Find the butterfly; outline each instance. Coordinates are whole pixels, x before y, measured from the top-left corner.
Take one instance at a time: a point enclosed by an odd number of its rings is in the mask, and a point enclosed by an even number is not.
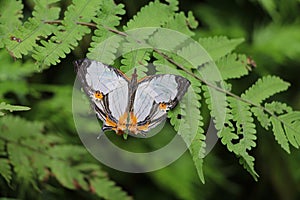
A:
[[[190,85],[190,81],[181,76],[169,74],[164,74],[147,76],[139,80],[137,78],[136,68],[130,78],[116,68],[109,66],[97,61],[87,59],[83,59],[74,62],[76,72],[79,79],[80,79],[83,90],[90,99],[93,108],[98,118],[103,122],[102,131],[114,130],[118,135],[127,134],[131,134],[135,135],[140,134],[144,135],[165,120],[167,115],[167,111],[173,109],[183,97]]]

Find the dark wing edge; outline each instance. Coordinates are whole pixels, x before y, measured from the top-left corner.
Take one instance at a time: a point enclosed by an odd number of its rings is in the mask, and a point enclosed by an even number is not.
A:
[[[168,109],[173,109],[179,102],[183,97],[187,91],[189,87],[191,84],[189,80],[181,76],[175,75],[175,79],[178,85],[177,89],[178,93],[177,93],[176,97],[170,105],[172,106]]]

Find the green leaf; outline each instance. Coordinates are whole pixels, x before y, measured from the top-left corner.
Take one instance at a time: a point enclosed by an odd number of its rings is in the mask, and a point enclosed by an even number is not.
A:
[[[168,117],[170,117],[170,121],[174,128],[177,132],[183,139],[188,146],[191,155],[199,177],[202,183],[206,183],[205,182],[203,171],[203,160],[205,156],[205,146],[206,148],[204,131],[202,127],[203,126],[202,117],[200,114],[200,108],[201,106],[200,101],[201,97],[193,92],[188,92],[185,97],[181,101],[183,105],[181,109],[177,107],[171,112],[169,112]],[[177,118],[180,113],[180,119]]]
[[[195,34],[194,32],[189,29],[192,28],[196,28],[198,24],[198,23],[195,19],[192,13],[190,11],[188,18],[187,18],[183,12],[179,12],[181,13],[176,13],[173,17],[169,19],[164,26],[164,28],[168,28],[173,30],[178,31],[189,36],[194,36]]]
[[[153,1],[155,2],[150,2],[149,4],[145,6],[130,20],[129,21],[124,28],[124,30],[134,29],[134,28],[155,27],[159,27],[165,24],[173,14],[174,13],[172,9],[172,8],[165,4],[161,3],[157,0]],[[153,15],[153,13],[159,13],[159,15]]]
[[[97,30],[94,31],[94,35],[92,37],[92,41],[90,45],[89,52],[87,55],[88,58],[102,62],[108,64],[112,64],[116,57],[117,48],[119,47],[122,40],[122,36],[117,36],[113,33],[108,30],[107,31],[107,27],[113,30],[120,24],[121,17],[118,15],[125,15],[124,5],[120,4],[116,5],[114,1],[111,0],[107,1],[102,1],[100,9],[97,13],[97,16],[92,19],[96,24]]]
[[[269,117],[261,108],[260,108],[255,107],[251,108],[251,110],[258,120],[260,122],[261,126],[267,130],[269,129],[269,127],[271,124]]]
[[[218,135],[221,139],[222,143],[227,146],[228,150],[233,152],[240,158],[240,162],[249,173],[253,176],[256,181],[258,176],[254,169],[254,158],[249,155],[248,151],[252,149],[252,148],[256,146],[255,139],[256,141],[256,131],[254,122],[252,115],[250,111],[250,105],[247,104],[237,99],[232,97],[228,97],[229,105],[231,109],[227,108],[227,112],[226,119],[224,124],[224,128],[219,131]]]
[[[60,62],[60,58],[65,58],[67,53],[68,55],[74,47],[78,45],[78,41],[81,40],[84,35],[90,33],[90,30],[87,26],[79,25],[78,22],[84,23],[88,23],[97,15],[97,11],[100,7],[100,3],[99,0],[73,0],[73,4],[68,6],[63,22],[62,20],[62,25],[58,26],[58,30],[54,32],[55,36],[52,36],[50,40],[46,41],[42,40],[41,42],[42,46],[37,46],[33,55],[40,65],[44,65],[48,66],[52,64],[53,65]]]
[[[59,0],[43,0],[39,1],[35,1],[36,4],[33,13],[33,17],[29,18],[26,22],[15,31],[8,34],[13,36],[19,40],[13,40],[7,41],[6,48],[10,51],[13,56],[21,59],[22,55],[26,55],[36,47],[37,47],[37,41],[41,38],[45,38],[56,30],[56,26],[49,24],[43,22],[46,21],[52,21],[57,20],[59,16],[60,8],[49,5],[56,2]]]
[[[239,160],[239,163],[242,164],[245,169],[251,174],[255,181],[257,181],[259,176],[256,172],[254,168],[254,161],[255,161],[254,157],[251,156],[247,153],[246,153],[242,155]]]
[[[0,158],[0,173],[2,176],[7,182],[8,184],[11,181],[12,177],[12,173],[11,168],[9,164],[9,160],[4,158]]]
[[[23,183],[27,183],[31,182],[36,188],[36,184],[33,180],[33,176],[34,172],[32,168],[30,163],[30,159],[31,151],[23,146],[18,145],[18,146],[12,143],[8,143],[7,146],[7,148],[9,159],[13,167],[14,172],[16,173],[20,181],[25,182]]]
[[[208,53],[213,60],[216,61],[222,57],[230,53],[240,44],[245,40],[241,38],[235,39],[228,39],[227,37],[221,36],[217,36],[219,37],[200,38],[199,41],[199,42]]]
[[[287,105],[287,104],[275,101],[274,101],[270,103],[266,103],[265,106],[267,109],[275,113],[279,114],[283,114],[287,112],[290,112],[288,113],[292,112],[292,108]]]
[[[7,110],[11,112],[16,111],[25,111],[30,110],[30,108],[25,106],[19,106],[7,104],[5,102],[1,102],[0,105],[0,116],[2,116],[5,114],[1,111],[6,110]]]
[[[290,150],[288,140],[285,134],[284,135],[284,130],[281,124],[282,123],[275,118],[273,117],[270,118],[273,128],[274,135],[276,140],[286,152],[290,153]]]
[[[93,192],[94,191],[99,196],[105,199],[118,200],[122,199],[127,200],[131,199],[125,192],[120,189],[122,188],[117,187],[114,182],[111,181],[105,178],[101,178],[103,179],[94,179],[90,181],[90,184]]]
[[[236,78],[239,78],[243,76],[248,74],[249,72],[247,69],[247,58],[245,55],[229,54],[217,60],[216,64],[220,72],[223,79],[224,80]]]
[[[28,61],[23,63],[19,61],[13,61],[13,60],[9,54],[8,52],[3,49],[1,50],[0,51],[0,58],[1,62],[0,69],[0,82],[4,81],[13,80],[13,81],[20,80],[31,75],[38,70],[34,64],[33,62]]]
[[[299,148],[300,144],[300,111],[295,111],[293,112],[292,112],[279,116],[279,119],[282,120],[285,132],[288,140],[294,147]]]
[[[259,104],[266,99],[275,94],[283,91],[287,90],[290,85],[290,84],[275,76],[267,76],[260,79],[248,89],[245,93],[240,96],[256,104]]]
[[[262,26],[262,28],[256,29],[253,36],[253,51],[258,55],[262,56],[261,61],[265,60],[266,57],[278,63],[284,64],[285,61],[291,60],[297,60],[300,53],[300,46],[298,45],[300,41],[300,31],[298,23],[292,24],[285,24],[284,29],[280,23],[271,23],[267,26]]]
[[[23,7],[22,1],[12,0],[8,0],[4,1],[1,1],[0,14],[1,12],[0,19],[0,48],[3,48],[5,43],[9,42],[12,38],[10,34],[14,32],[17,28],[18,27],[20,27],[22,23],[21,20],[23,17],[22,11]]]
[[[135,68],[137,69],[138,78],[142,78],[148,75],[146,73],[148,70],[146,66],[148,65],[148,61],[150,60],[149,52],[146,50],[137,50],[139,51],[134,51],[123,55],[123,57],[121,61],[122,64],[120,68],[122,72],[126,73]],[[130,75],[128,74],[127,74],[128,76]]]

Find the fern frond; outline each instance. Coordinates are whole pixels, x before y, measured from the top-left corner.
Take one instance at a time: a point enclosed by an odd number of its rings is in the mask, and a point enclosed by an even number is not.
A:
[[[238,55],[234,53],[233,54],[229,54],[217,60],[216,63],[217,66],[220,71],[223,80],[233,79],[235,78],[239,78],[243,76],[248,74],[249,72],[247,69],[247,58],[245,55],[241,54]]]
[[[38,122],[31,122],[18,117],[10,116],[4,116],[0,122],[0,127],[2,131],[0,137],[0,153],[4,158],[0,160],[1,169],[0,174],[9,182],[13,173],[24,184],[30,184],[37,189],[37,180],[41,181],[45,184],[50,175],[54,176],[62,186],[71,189],[78,189],[80,188],[86,191],[95,192],[99,197],[113,199],[117,199],[114,197],[123,197],[122,199],[128,198],[127,194],[124,192],[105,176],[105,174],[100,168],[98,164],[92,164],[86,157],[86,149],[81,146],[67,144],[59,138],[54,136],[44,135],[42,134],[43,128],[43,124]],[[7,159],[12,168],[11,170],[5,163]],[[102,185],[94,185],[94,181]],[[98,190],[99,187],[103,189]],[[87,162],[83,158],[89,161]]]
[[[187,105],[182,108],[183,112],[179,112],[180,109],[175,109],[175,112],[170,112],[168,115],[170,121],[174,128],[182,138],[189,147],[189,150],[195,165],[200,180],[204,183],[205,181],[203,173],[203,160],[205,156],[205,146],[206,148],[204,131],[202,127],[203,125],[202,118],[200,114],[200,102],[192,98],[186,99],[188,98],[182,100],[182,103]],[[180,119],[177,118],[180,113]]]
[[[23,7],[22,1],[12,0],[8,1],[1,1],[0,14],[1,12],[0,19],[0,48],[3,48],[6,43],[13,39],[14,35],[9,35],[12,33],[19,27],[20,27],[22,23],[21,20],[23,17],[22,11]]]
[[[199,38],[199,42],[202,46],[208,53],[214,61],[216,61],[222,57],[232,52],[236,47],[237,46],[245,40],[241,38],[235,39],[228,39],[227,37],[223,36],[217,36],[215,37],[203,38]]]
[[[56,20],[59,16],[60,8],[51,6],[52,3],[55,3],[59,0],[50,0],[52,1],[45,0],[40,1],[35,1],[36,5],[35,4],[35,9],[33,12],[33,17],[29,18],[26,22],[15,31],[9,34],[19,39],[19,41],[15,40],[11,40],[7,42],[6,47],[11,53],[15,57],[20,59],[23,55],[27,55],[29,51],[32,51],[37,45],[37,41],[42,38],[45,38],[56,30],[56,26],[44,23],[44,21]]]
[[[248,154],[249,150],[256,146],[255,139],[256,141],[256,131],[254,122],[252,115],[250,111],[250,105],[240,101],[232,97],[228,97],[228,102],[231,109],[227,108],[227,113],[225,122],[224,126],[226,126],[218,132],[218,136],[220,137],[223,144],[227,146],[228,150],[234,152],[240,159],[240,163],[243,164],[244,168],[248,170],[255,179],[257,179],[257,174],[254,169],[254,158]]]
[[[240,96],[256,104],[259,104],[266,99],[275,94],[283,91],[287,90],[290,85],[290,84],[284,81],[278,77],[272,76],[267,76],[260,79],[253,85],[243,94]]]
[[[94,35],[92,37],[91,47],[89,48],[89,52],[86,56],[91,59],[100,61],[107,64],[111,64],[115,60],[116,56],[115,53],[116,53],[122,39],[120,36],[113,36],[115,34],[106,29],[110,27],[113,31],[120,23],[121,17],[118,15],[125,15],[124,5],[120,4],[116,5],[114,1],[110,0],[101,3],[100,9],[97,14],[98,15],[92,19],[96,24],[97,30],[94,31]]]
[[[87,27],[82,25],[78,25],[77,22],[88,23],[92,20],[100,6],[100,2],[97,0],[73,0],[73,4],[68,7],[63,20],[62,25],[58,26],[57,31],[54,32],[55,36],[52,36],[50,40],[46,41],[41,41],[42,46],[37,46],[33,55],[40,65],[54,65],[59,62],[60,62],[60,58],[65,58],[68,53],[77,45],[79,40],[86,34],[90,33],[90,29]]]

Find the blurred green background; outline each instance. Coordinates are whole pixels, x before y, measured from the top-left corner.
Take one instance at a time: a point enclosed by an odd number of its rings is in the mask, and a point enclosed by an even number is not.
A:
[[[259,181],[255,182],[249,174],[239,164],[237,158],[226,149],[222,144],[218,143],[204,161],[204,170],[206,181],[204,186],[200,181],[188,151],[178,160],[165,168],[154,172],[142,174],[133,174],[121,172],[103,166],[109,177],[113,180],[135,199],[272,199],[300,199],[300,151],[293,148],[290,155],[284,152],[276,142],[273,135],[265,131],[257,124],[257,146],[252,154],[256,159],[256,169],[260,176]],[[203,1],[181,0],[179,4],[180,10],[185,12],[192,11],[199,23],[199,27],[196,31],[196,37],[222,35],[232,38],[245,37],[245,42],[239,46],[237,52],[244,53],[251,57],[256,62],[256,66],[250,75],[241,79],[233,81],[234,91],[238,94],[254,83],[257,78],[269,74],[277,75],[292,84],[288,91],[276,96],[280,100],[290,105],[296,110],[300,110],[300,0],[209,0]],[[19,114],[28,119],[43,121],[46,125],[47,129],[74,144],[80,145],[81,143],[74,129],[71,107],[71,90],[75,77],[72,61],[84,56],[86,46],[82,45],[82,49],[76,49],[74,55],[67,56],[58,66],[53,66],[44,71],[26,79],[27,84],[31,84],[32,93],[29,97],[7,93],[3,98],[8,99],[12,103],[19,103],[32,106],[32,111]],[[54,199],[58,196],[65,199],[97,199],[84,193],[63,188],[56,182],[52,180],[52,189],[38,192],[41,199]],[[121,22],[126,23],[143,6],[150,2],[143,0],[118,0],[117,3],[124,3],[127,12]],[[4,180],[0,178],[0,195],[14,197],[20,190],[8,186]],[[30,13],[31,6],[30,1],[26,1],[24,13]],[[37,197],[33,191],[31,195],[23,195],[22,200]],[[71,2],[65,1],[66,6]]]

